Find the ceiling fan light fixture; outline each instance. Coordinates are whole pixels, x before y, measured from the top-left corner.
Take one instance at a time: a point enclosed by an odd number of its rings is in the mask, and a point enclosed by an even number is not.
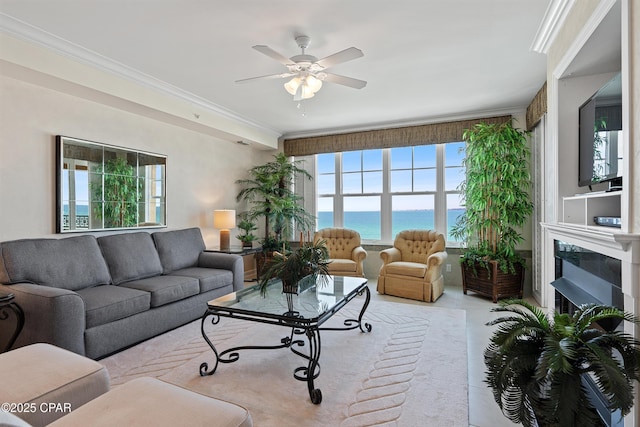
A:
[[[294,95],[295,95],[297,90],[301,83],[301,81],[300,77],[295,77],[291,79],[291,80],[284,84],[284,87],[289,94]]]
[[[318,92],[322,86],[322,81],[314,76],[313,75],[309,75],[306,79],[306,84],[313,92],[314,93]]]
[[[265,45],[254,45],[253,49],[279,62],[288,69],[287,73],[274,74],[239,80],[235,83],[243,83],[256,80],[294,77],[283,86],[293,97],[294,101],[311,98],[320,90],[324,80],[337,84],[357,89],[361,89],[366,86],[367,81],[325,72],[331,67],[364,56],[363,52],[359,49],[351,47],[330,55],[319,60],[314,56],[306,54],[305,50],[309,45],[311,39],[307,36],[298,36],[295,41],[302,50],[301,54],[288,58]]]
[[[284,87],[289,94],[294,95],[296,100],[303,99],[308,99],[313,97],[317,91],[319,91],[322,86],[322,81],[311,75],[304,77],[297,76],[293,78],[288,82],[284,84]]]

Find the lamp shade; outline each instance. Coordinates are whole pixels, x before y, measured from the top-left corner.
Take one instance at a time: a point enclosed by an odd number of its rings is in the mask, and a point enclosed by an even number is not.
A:
[[[301,83],[301,79],[299,77],[295,77],[288,82],[284,84],[284,86],[288,93],[292,94],[290,95],[295,95],[297,90],[297,89]]]
[[[215,210],[214,213],[214,223],[213,221],[214,228],[221,229],[230,229],[236,226],[236,210]]]
[[[312,75],[308,75],[302,78],[297,76],[291,79],[291,80],[284,84],[285,89],[292,95],[296,95],[300,90],[300,99],[308,99],[313,97],[317,91],[319,91],[322,86],[322,81]]]

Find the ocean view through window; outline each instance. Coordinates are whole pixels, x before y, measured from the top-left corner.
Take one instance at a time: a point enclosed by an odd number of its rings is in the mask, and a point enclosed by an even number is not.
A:
[[[365,241],[390,243],[402,229],[433,229],[445,234],[448,242],[455,243],[450,234],[450,230],[464,210],[457,187],[464,178],[464,168],[461,163],[464,156],[464,142],[442,144],[322,154],[316,155],[317,228],[342,227],[357,230]]]

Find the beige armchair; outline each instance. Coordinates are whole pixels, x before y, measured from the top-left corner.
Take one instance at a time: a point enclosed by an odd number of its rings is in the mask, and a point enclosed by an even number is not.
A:
[[[381,251],[380,256],[383,261],[377,284],[377,289],[380,294],[385,294],[430,302],[434,302],[444,292],[444,281],[441,271],[441,267],[447,256],[445,249],[445,240],[443,235],[431,230],[406,230],[399,232],[394,241],[394,247]]]
[[[329,271],[331,275],[364,277],[363,268],[363,262],[368,253],[361,246],[361,240],[360,235],[357,231],[343,228],[324,228],[316,232],[314,236],[314,243],[320,240],[325,240],[329,253],[330,260]]]

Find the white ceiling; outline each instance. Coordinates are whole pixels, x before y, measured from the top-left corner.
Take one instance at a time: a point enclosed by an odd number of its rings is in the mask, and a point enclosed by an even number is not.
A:
[[[241,118],[271,129],[286,137],[427,122],[523,110],[543,84],[546,76],[546,56],[529,50],[550,0],[250,0],[0,0],[0,12],[44,31],[59,44],[68,42],[89,52],[179,88]],[[284,66],[250,47],[259,44],[266,45],[288,57],[301,53],[294,40],[295,35],[310,35],[311,44],[306,53],[322,58],[351,46],[362,49],[364,57],[332,67],[332,72],[368,81],[361,91],[327,82],[313,99],[303,101],[299,106],[283,88],[284,80],[257,81],[247,84],[235,84],[234,80],[286,71]]]

